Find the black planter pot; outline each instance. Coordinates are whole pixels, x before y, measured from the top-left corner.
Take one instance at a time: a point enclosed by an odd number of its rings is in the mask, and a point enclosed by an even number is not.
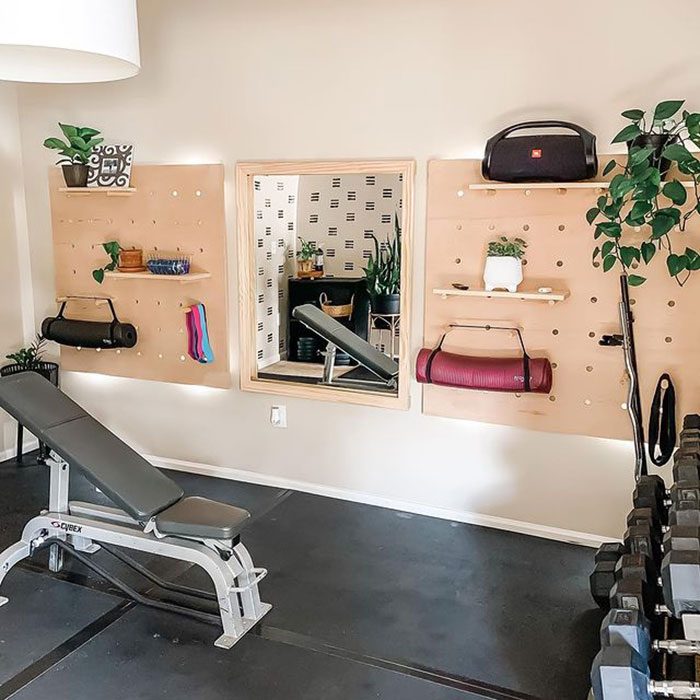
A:
[[[634,147],[644,148],[649,146],[655,148],[649,159],[651,166],[657,168],[661,173],[661,179],[665,181],[667,173],[671,166],[671,161],[662,157],[663,150],[670,144],[678,141],[678,137],[674,135],[664,134],[643,134],[628,142],[628,149]]]
[[[400,312],[400,294],[387,294],[385,295],[378,295],[371,297],[371,308],[373,313],[385,315],[398,315]]]
[[[67,187],[87,187],[88,171],[88,166],[84,164],[64,164],[62,168],[64,179]]]

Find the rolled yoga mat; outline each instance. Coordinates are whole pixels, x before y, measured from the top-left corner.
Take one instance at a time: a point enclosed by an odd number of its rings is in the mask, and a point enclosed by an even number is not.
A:
[[[117,321],[105,322],[70,319],[59,317],[47,317],[42,324],[42,335],[47,339],[66,346],[90,348],[132,348],[136,344],[138,336],[136,329],[132,324]]]
[[[458,388],[521,393],[528,391],[525,385],[525,357],[497,358],[466,356],[440,350],[434,353],[433,349],[420,349],[416,363],[416,374],[418,382]],[[549,393],[552,385],[552,369],[550,361],[546,358],[526,358],[529,369],[529,391],[537,393]]]

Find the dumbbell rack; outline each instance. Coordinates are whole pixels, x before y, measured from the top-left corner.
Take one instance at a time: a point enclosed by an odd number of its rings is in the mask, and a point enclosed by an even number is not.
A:
[[[638,479],[633,495],[633,507],[627,518],[627,530],[622,543],[605,543],[596,551],[595,568],[590,579],[592,596],[600,607],[609,610],[601,627],[601,650],[594,661],[591,673],[592,697],[596,700],[649,700],[655,697],[700,698],[700,580],[700,415],[687,415],[684,420],[679,446],[674,455],[673,486],[668,490],[658,475],[643,475]]]

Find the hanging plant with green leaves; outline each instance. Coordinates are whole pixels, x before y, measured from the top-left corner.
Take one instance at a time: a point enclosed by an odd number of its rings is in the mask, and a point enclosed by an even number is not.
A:
[[[688,148],[689,142],[700,147],[700,114],[684,111],[677,116],[685,101],[670,100],[658,103],[650,120],[641,109],[626,110],[621,115],[632,122],[616,135],[612,143],[628,143],[628,156],[624,165],[612,159],[603,170],[605,176],[617,170],[606,193],[599,197],[595,206],[586,213],[587,222],[595,227],[594,239],[604,241],[593,250],[593,262],[600,258],[605,273],[617,266],[626,274],[630,285],[637,286],[645,283],[646,277],[629,271],[634,267],[650,264],[657,253],[665,253],[668,272],[680,286],[684,285],[694,271],[700,270],[700,254],[690,247],[676,248],[670,234],[674,229],[684,232],[690,219],[700,211],[700,162]],[[683,183],[675,178],[664,181],[674,163],[687,182]],[[646,233],[641,238],[638,229]]]
[[[102,243],[102,247],[109,257],[110,261],[109,263],[92,271],[92,277],[98,284],[102,284],[104,280],[106,271],[114,271],[119,265],[119,259],[122,249],[121,245],[116,241],[111,241]]]

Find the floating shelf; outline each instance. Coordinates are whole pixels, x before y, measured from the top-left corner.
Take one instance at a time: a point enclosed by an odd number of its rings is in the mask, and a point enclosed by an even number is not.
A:
[[[453,296],[487,298],[516,299],[526,301],[532,301],[547,302],[551,304],[564,301],[571,293],[567,290],[554,290],[548,293],[541,293],[537,291],[526,291],[510,292],[497,290],[491,291],[487,291],[483,289],[477,289],[461,290],[453,288],[446,289],[433,289],[433,294],[438,295],[444,299]]]
[[[202,271],[194,272],[184,275],[159,275],[147,272],[124,273],[120,272],[106,272],[104,277],[109,279],[130,280],[136,279],[143,280],[155,280],[173,282],[183,284],[195,282],[211,278],[211,273]]]
[[[605,181],[581,181],[577,182],[544,182],[522,183],[488,182],[474,183],[468,185],[469,190],[483,190],[487,191],[504,190],[531,190],[536,189],[565,191],[569,189],[590,189],[603,190],[609,188],[611,182]],[[691,181],[686,181],[681,183],[685,188],[692,188],[695,184]],[[457,196],[463,196],[463,190],[459,190]]]
[[[105,194],[108,196],[129,196],[137,192],[137,189],[133,187],[60,187],[59,192],[64,193],[70,196],[87,196],[92,195]]]

